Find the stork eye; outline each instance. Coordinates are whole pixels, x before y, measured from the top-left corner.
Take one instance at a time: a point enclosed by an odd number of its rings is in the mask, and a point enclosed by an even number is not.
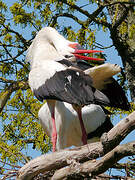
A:
[[[68,58],[70,58],[74,56],[72,55],[66,55],[63,57]]]

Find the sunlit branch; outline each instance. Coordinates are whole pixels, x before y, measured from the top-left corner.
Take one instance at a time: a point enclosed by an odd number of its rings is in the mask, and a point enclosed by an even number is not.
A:
[[[70,164],[73,168],[72,164],[77,163],[79,163],[79,167],[81,167],[84,165],[81,163],[89,161],[89,163],[91,163],[91,168],[89,165],[88,168],[91,172],[92,169],[94,172],[94,162],[99,164],[100,166],[100,162],[108,164],[107,160],[106,155],[105,156],[105,162],[101,157],[101,161],[90,161],[88,160],[93,159],[103,156],[104,154],[112,152],[110,153],[108,157],[111,157],[112,154],[118,153],[118,154],[117,158],[121,158],[124,156],[131,155],[135,154],[135,142],[130,143],[123,146],[124,145],[117,146],[130,132],[134,130],[135,126],[135,111],[128,116],[122,120],[106,134],[106,138],[102,138],[102,143],[100,142],[88,144],[87,145],[72,149],[67,149],[63,150],[53,153],[44,155],[36,158],[32,160],[19,170],[18,177],[19,175],[19,180],[25,180],[25,178],[29,176],[30,178],[28,179],[31,179],[40,172],[47,172],[52,170],[52,168],[55,169],[59,169],[66,166],[65,170],[66,172],[66,168],[70,168]],[[121,156],[120,157],[119,153],[122,152]],[[103,163],[103,168],[107,168],[105,167]],[[117,162],[115,158],[113,160]],[[112,163],[110,167],[114,164],[111,162]],[[61,170],[62,173],[65,172]],[[37,165],[36,167],[35,169],[35,165]],[[56,174],[59,175],[59,173]],[[103,141],[105,140],[106,142]]]
[[[78,173],[78,175],[82,174],[87,175],[87,174],[91,176],[100,174],[104,172],[115,163],[124,157],[129,156],[131,156],[135,154],[135,141],[133,141],[133,142],[122,145],[120,145],[115,148],[111,151],[106,154],[102,159],[94,161],[88,161],[83,164],[79,164],[74,167],[66,167],[59,170],[55,172],[54,176],[51,178],[58,179],[63,178],[63,179],[68,176],[68,177],[74,174],[77,175]]]

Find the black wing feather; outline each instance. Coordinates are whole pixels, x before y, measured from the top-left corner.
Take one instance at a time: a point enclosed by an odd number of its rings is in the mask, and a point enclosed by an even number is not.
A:
[[[130,105],[124,91],[117,81],[113,78],[111,78],[111,81],[113,82],[106,84],[106,85],[105,89],[101,90],[109,99],[112,107],[114,107],[119,108],[123,110],[128,110],[126,111],[130,110]]]
[[[60,63],[67,66],[68,67],[72,66],[73,67],[80,69],[83,71],[89,68],[94,67],[92,65],[82,60],[80,60],[82,61],[78,60],[74,62],[72,62],[66,59],[62,59],[64,60],[57,61]]]
[[[93,87],[92,86],[92,80],[90,76],[85,74],[84,72],[74,69],[65,69],[67,70],[57,72],[41,86],[37,89],[34,90],[34,93],[37,98],[42,101],[45,99],[53,99],[67,102],[71,104],[75,104],[80,106],[87,105],[93,103],[103,105],[109,105],[109,101],[107,97],[104,94]]]
[[[130,105],[124,91],[117,81],[113,78],[110,78],[112,82],[105,85],[104,89],[100,91],[102,92],[107,96],[110,101],[111,107],[119,108],[123,110],[130,110]],[[62,64],[63,64],[69,67],[70,66],[78,68],[82,70],[83,71],[89,68],[93,67],[93,66],[86,62],[81,60],[81,61],[72,62],[65,59],[62,60],[58,62]]]

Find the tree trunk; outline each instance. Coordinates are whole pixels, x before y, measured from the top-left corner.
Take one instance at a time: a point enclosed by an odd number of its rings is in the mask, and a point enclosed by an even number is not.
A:
[[[113,41],[113,43],[122,59],[123,65],[125,69],[125,71],[126,79],[128,80],[128,84],[131,96],[132,101],[135,103],[135,15],[133,7],[130,3],[128,4],[121,3],[109,6],[108,5],[108,9],[112,24],[110,29],[111,37]],[[113,4],[115,2],[109,1],[109,3]]]

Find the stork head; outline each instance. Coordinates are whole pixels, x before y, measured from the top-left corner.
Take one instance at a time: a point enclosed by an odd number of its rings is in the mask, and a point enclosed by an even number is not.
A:
[[[76,61],[76,59],[89,60],[104,61],[104,59],[89,57],[81,55],[79,54],[86,53],[91,53],[100,52],[102,51],[90,50],[86,50],[81,47],[78,43],[72,42],[66,39],[55,30],[54,28],[50,27],[44,27],[46,28],[42,28],[37,34],[31,45],[28,49],[26,57],[30,62],[42,60],[42,61],[47,60],[53,60],[57,61],[61,60],[65,58],[71,61]]]

